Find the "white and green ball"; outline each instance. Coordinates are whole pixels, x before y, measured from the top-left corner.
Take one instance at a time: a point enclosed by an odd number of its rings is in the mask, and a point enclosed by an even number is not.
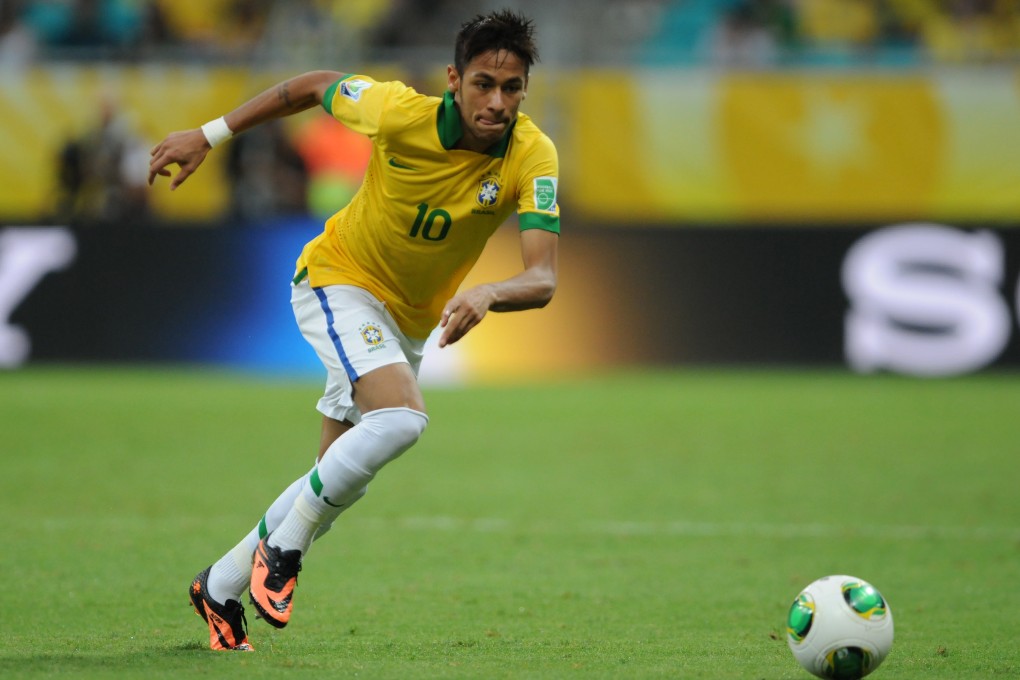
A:
[[[801,591],[793,601],[787,617],[787,643],[801,666],[816,676],[833,680],[854,680],[868,675],[880,665],[891,649],[894,629],[892,613],[888,603],[876,588],[864,580],[848,575],[831,575],[816,580]]]

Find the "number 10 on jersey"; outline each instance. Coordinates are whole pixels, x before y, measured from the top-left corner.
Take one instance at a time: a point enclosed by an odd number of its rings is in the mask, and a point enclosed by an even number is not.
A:
[[[421,203],[418,207],[417,215],[409,233],[410,238],[421,238],[431,241],[440,241],[446,238],[452,224],[452,218],[447,211],[437,208],[430,211],[427,203]],[[440,225],[436,224],[437,220],[441,221]]]

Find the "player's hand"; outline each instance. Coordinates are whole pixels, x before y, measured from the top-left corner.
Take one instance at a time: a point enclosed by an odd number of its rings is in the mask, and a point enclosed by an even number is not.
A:
[[[440,326],[443,330],[438,343],[440,348],[455,343],[481,322],[495,300],[489,286],[484,285],[470,289],[459,294],[449,300],[445,306],[440,321]]]
[[[169,189],[174,190],[192,174],[203,161],[211,148],[202,130],[197,128],[192,130],[171,133],[165,139],[150,150],[150,164],[148,180],[149,185],[153,184],[157,176],[171,177],[170,165],[177,164],[181,169],[171,181]]]

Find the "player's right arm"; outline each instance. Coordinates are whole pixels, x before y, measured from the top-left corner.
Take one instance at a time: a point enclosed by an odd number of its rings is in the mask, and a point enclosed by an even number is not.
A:
[[[321,104],[328,88],[345,74],[333,71],[312,71],[282,82],[266,90],[227,114],[223,119],[230,133],[235,135],[269,120],[297,113]],[[201,127],[189,130],[170,133],[165,139],[152,148],[148,181],[151,186],[157,175],[171,177],[170,165],[177,164],[181,169],[171,181],[170,189],[174,190],[198,168],[212,147]]]

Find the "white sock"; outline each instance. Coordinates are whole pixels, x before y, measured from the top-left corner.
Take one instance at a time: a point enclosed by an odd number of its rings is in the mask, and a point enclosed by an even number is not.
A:
[[[230,599],[240,601],[249,584],[252,567],[252,556],[260,539],[264,537],[281,522],[311,475],[311,471],[290,484],[273,502],[257,526],[248,533],[237,545],[224,555],[213,565],[208,578],[208,593],[217,603],[223,603]]]
[[[387,408],[366,413],[360,422],[342,435],[329,447],[310,476],[308,485],[303,486],[292,507],[278,527],[270,534],[269,544],[282,550],[299,550],[305,555],[320,527],[327,525],[363,495],[366,485],[384,465],[398,457],[418,440],[428,421],[426,414],[407,408]]]
[[[295,500],[292,508],[283,521],[272,533],[268,540],[268,544],[286,551],[297,549],[304,555],[308,550],[319,527],[321,518],[309,506],[303,495],[299,495]]]
[[[259,540],[257,530],[253,530],[238,544],[223,556],[213,565],[208,578],[208,591],[213,600],[222,604],[229,600],[241,601],[242,594],[249,586],[252,568],[252,555]]]

